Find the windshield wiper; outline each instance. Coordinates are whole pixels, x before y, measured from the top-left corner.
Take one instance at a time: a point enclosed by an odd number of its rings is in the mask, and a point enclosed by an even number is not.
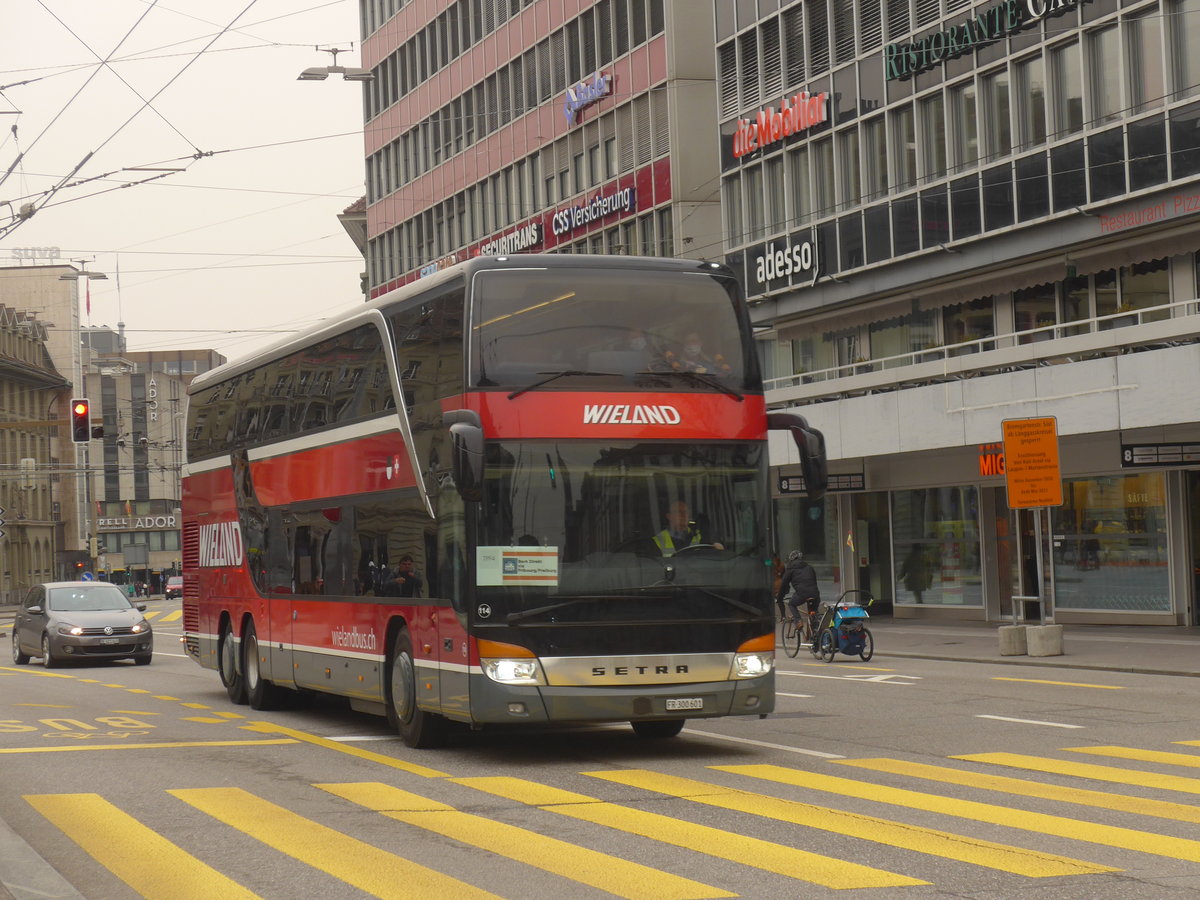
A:
[[[743,401],[743,394],[723,383],[718,377],[708,373],[703,373],[680,370],[654,371],[649,370],[636,373],[640,375],[658,375],[687,377],[706,385],[715,388],[721,392],[741,402]]]
[[[592,371],[586,370],[567,370],[551,373],[536,373],[548,376],[513,391],[508,395],[508,399],[514,399],[524,393],[536,389],[557,379],[568,376],[607,376],[618,377],[620,373]]]

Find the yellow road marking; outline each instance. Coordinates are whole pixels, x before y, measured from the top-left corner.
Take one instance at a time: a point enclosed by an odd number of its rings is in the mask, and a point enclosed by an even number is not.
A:
[[[585,773],[613,782],[682,798],[720,808],[764,817],[914,851],[1036,878],[1091,873],[1110,869],[1059,856],[871,816],[842,811],[642,770]]]
[[[183,717],[182,721],[194,722],[204,724],[227,724],[228,720],[212,717],[194,716],[196,717]]]
[[[15,703],[14,706],[19,707],[37,708],[60,709],[73,709],[74,705],[62,704],[23,703]]]
[[[156,624],[178,621],[182,616],[182,610],[176,610],[161,617]]]
[[[707,826],[685,822],[668,816],[604,802],[592,797],[510,777],[452,778],[456,783],[573,818],[631,833],[718,858],[732,861],[796,879],[837,889],[920,885],[928,882]]]
[[[712,767],[757,778],[849,796],[1045,834],[1171,858],[1200,862],[1200,841],[1185,839],[1024,810],[934,795],[768,765]]]
[[[149,694],[152,692],[146,689],[132,688],[126,688],[126,691],[133,694]]]
[[[156,699],[166,701],[178,702],[181,699],[179,698],[167,695],[154,695]]]
[[[1148,816],[1200,824],[1200,807],[1167,801],[1153,800],[1078,788],[1071,788],[996,775],[891,759],[860,759],[856,760],[836,760],[837,764],[949,784],[956,784],[969,787]]]
[[[242,719],[246,718],[242,714],[234,712],[216,712],[215,715],[225,719]]]
[[[150,743],[134,743],[99,745],[71,745],[65,746],[0,749],[0,754],[15,754],[115,750],[170,749],[208,747],[231,747],[276,745],[297,743],[291,739],[269,739],[267,740],[238,740]]]
[[[382,783],[355,783],[351,784],[318,784],[314,786],[397,820],[472,846],[477,847],[621,897],[654,900],[696,900],[737,896],[720,889],[488,818],[459,811],[451,806]]]
[[[211,709],[210,705],[199,703],[189,702],[181,704],[181,705],[187,708],[196,709]]]
[[[1001,677],[997,676],[992,678],[992,680],[1061,686],[1102,689],[1115,690],[1123,690],[1124,686],[1117,686],[1088,683],[1079,683],[1037,679],[1030,679],[1011,677]]]
[[[1009,753],[983,753],[955,756],[951,758],[974,762],[1018,768],[1050,774],[1057,774],[1127,785],[1145,787],[1200,795],[1200,780],[1188,777],[1137,771],[1071,761],[1066,761]]]
[[[1090,746],[1084,747],[1063,748],[1065,751],[1156,763],[1183,767],[1200,768],[1200,756],[1193,754],[1178,753],[1113,746]]]
[[[278,851],[326,873],[379,898],[445,898],[449,900],[464,898],[491,898],[495,895],[317,823],[239,788],[172,789],[169,793],[205,813]]]
[[[0,672],[19,674],[23,674],[36,677],[43,677],[73,679],[75,676],[69,674],[50,671],[41,668],[21,667],[0,667]]]
[[[258,722],[240,726],[245,730],[267,734],[282,734],[299,741],[328,749],[425,777],[438,778],[449,777],[446,773],[424,766],[327,739],[314,735],[267,722]]]
[[[34,808],[116,876],[148,900],[210,900],[215,897],[232,900],[257,896],[186,852],[96,794],[63,794],[59,795],[32,795],[24,797]]]
[[[113,713],[125,715],[138,716],[158,716],[162,713],[145,710],[125,710],[117,709],[112,711]]]

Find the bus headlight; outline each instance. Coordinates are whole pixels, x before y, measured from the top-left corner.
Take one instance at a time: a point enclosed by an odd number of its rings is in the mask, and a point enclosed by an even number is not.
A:
[[[744,642],[739,647],[734,657],[731,678],[754,678],[769,674],[774,669],[775,653],[775,636],[773,632]]]
[[[521,646],[480,639],[477,644],[481,667],[486,675],[492,680],[502,684],[513,685],[542,685],[546,683],[540,663],[533,652]]]

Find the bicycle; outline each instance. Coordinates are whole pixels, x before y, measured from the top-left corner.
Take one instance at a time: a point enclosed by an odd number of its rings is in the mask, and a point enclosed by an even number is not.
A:
[[[788,612],[784,613],[781,623],[781,632],[782,644],[785,652],[791,659],[798,655],[800,647],[811,644],[813,640],[815,614],[809,610],[801,613],[799,619],[795,618]]]

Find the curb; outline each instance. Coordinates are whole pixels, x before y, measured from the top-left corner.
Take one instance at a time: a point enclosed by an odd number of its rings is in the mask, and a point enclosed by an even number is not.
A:
[[[3,869],[0,875],[0,900],[86,900],[83,896],[0,817],[0,858],[3,862]]]
[[[919,659],[1000,665],[1029,666],[1064,669],[1119,672],[1125,673],[1184,677],[1200,677],[1200,672],[1195,671],[1163,669],[1140,666],[1105,665],[1076,662],[1057,662],[1035,657],[1012,657],[984,658],[901,651],[884,651],[876,650],[874,656]]]

